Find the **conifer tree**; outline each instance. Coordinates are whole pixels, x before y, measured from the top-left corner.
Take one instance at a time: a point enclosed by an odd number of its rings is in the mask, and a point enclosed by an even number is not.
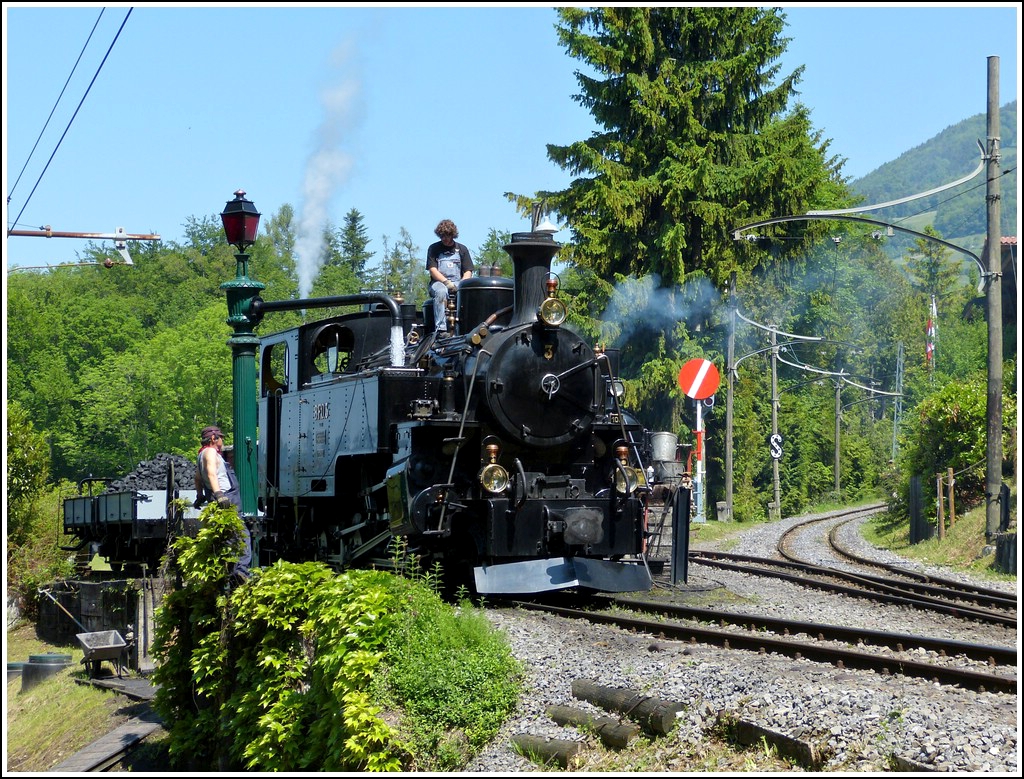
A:
[[[558,35],[563,46],[587,67],[576,74],[582,92],[574,98],[591,112],[601,128],[589,138],[565,146],[547,145],[549,158],[577,177],[566,190],[511,197],[525,213],[538,197],[570,224],[574,241],[573,260],[606,277],[657,274],[663,286],[679,285],[694,270],[706,274],[720,286],[738,266],[749,268],[765,256],[733,240],[733,229],[756,219],[804,212],[809,207],[832,207],[845,192],[838,176],[840,161],[825,158],[828,145],[811,127],[807,110],[802,105],[783,116],[802,72],[802,67],[776,81],[787,39],[781,38],[785,17],[775,9],[751,7],[572,7],[559,9]]]
[[[368,236],[362,213],[353,207],[346,213],[340,233],[341,254],[359,278],[365,279],[367,261],[375,255],[367,250],[371,240]]]
[[[950,252],[939,243],[923,238],[917,238],[906,256],[906,266],[914,289],[927,298],[935,297],[944,302],[958,285],[960,278],[960,267],[950,256]],[[923,231],[926,235],[937,238],[943,237],[929,224]],[[959,306],[964,301],[956,301]]]

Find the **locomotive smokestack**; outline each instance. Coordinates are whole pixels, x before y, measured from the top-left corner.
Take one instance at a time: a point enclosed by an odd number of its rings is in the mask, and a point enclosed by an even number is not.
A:
[[[511,256],[514,268],[514,307],[510,326],[536,321],[538,308],[546,297],[546,283],[554,255],[561,247],[548,232],[530,232],[528,233],[513,233],[511,242],[502,248]]]

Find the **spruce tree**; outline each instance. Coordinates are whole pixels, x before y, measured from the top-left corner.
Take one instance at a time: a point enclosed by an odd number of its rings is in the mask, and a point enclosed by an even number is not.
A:
[[[591,112],[601,128],[589,138],[565,146],[547,145],[549,158],[577,177],[566,190],[513,197],[525,212],[540,197],[572,227],[574,261],[606,277],[657,274],[663,286],[680,285],[693,271],[703,272],[720,287],[737,267],[749,269],[767,256],[733,239],[733,230],[745,223],[775,216],[801,213],[812,207],[834,207],[845,191],[839,178],[839,161],[825,157],[828,143],[812,130],[807,110],[800,105],[784,116],[803,68],[779,79],[779,61],[788,40],[782,37],[785,16],[774,9],[751,7],[573,7],[560,9],[557,30],[561,44],[587,67],[576,74],[582,92],[574,98]]]
[[[365,280],[366,268],[367,261],[374,256],[373,252],[367,250],[371,240],[367,235],[367,230],[363,220],[363,214],[353,207],[345,215],[343,226],[340,232],[341,253],[356,275]]]

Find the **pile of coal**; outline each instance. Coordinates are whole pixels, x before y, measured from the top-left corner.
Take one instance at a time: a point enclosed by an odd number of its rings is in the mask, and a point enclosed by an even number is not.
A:
[[[106,488],[106,492],[149,491],[166,489],[169,477],[173,472],[173,482],[177,489],[195,489],[196,463],[180,455],[158,454],[155,458],[139,463],[136,469],[122,479],[111,482]]]

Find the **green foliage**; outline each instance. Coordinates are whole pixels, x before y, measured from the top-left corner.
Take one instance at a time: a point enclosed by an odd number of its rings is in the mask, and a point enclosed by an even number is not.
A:
[[[55,486],[42,487],[29,498],[19,502],[17,513],[19,528],[18,538],[14,539],[8,532],[6,555],[7,594],[18,597],[23,616],[33,620],[37,614],[40,588],[48,586],[55,581],[71,577],[74,573],[74,555],[62,547],[70,547],[74,539],[63,535],[62,499],[74,493],[73,484],[61,483]],[[14,518],[15,505],[8,505],[9,529]]]
[[[952,381],[921,400],[911,414],[903,432],[900,463],[903,476],[899,489],[900,505],[906,506],[910,476],[920,476],[927,485],[937,473],[953,468],[957,481],[957,500],[965,505],[972,505],[982,499],[984,492],[987,443],[987,376],[977,372],[958,381]],[[1016,397],[1005,384],[1002,402],[1004,459],[1012,462],[1015,457],[1014,439],[1017,422]]]
[[[258,581],[235,595],[234,641],[241,647],[234,661],[237,682],[224,710],[235,713],[227,725],[234,738],[233,750],[243,765],[250,770],[397,770],[401,745],[393,744],[393,735],[366,692],[382,657],[381,649],[394,614],[387,575],[373,572],[351,572],[337,577],[321,564],[278,564],[260,572]]]
[[[6,534],[8,543],[17,545],[26,541],[26,532],[35,513],[35,503],[49,477],[49,453],[45,437],[36,431],[25,410],[16,401],[8,401],[6,408],[6,489],[7,509]]]
[[[951,125],[926,143],[909,150],[865,176],[850,183],[851,188],[863,197],[865,203],[881,203],[928,191],[961,178],[973,171],[979,163],[978,140],[987,137],[987,115],[979,113]],[[960,237],[979,236],[979,241],[973,248],[979,248],[987,231],[984,177],[983,173],[958,187],[888,208],[888,220],[897,223],[921,212],[934,212],[930,220],[941,233]],[[1000,107],[1000,169],[1005,173],[999,184],[1002,199],[1000,235],[1017,235],[1017,101],[1013,100]]]
[[[927,297],[934,296],[943,301],[953,290],[959,280],[960,268],[950,255],[950,251],[941,244],[924,238],[915,239],[914,248],[907,254],[906,267],[915,289]],[[940,234],[929,224],[922,232],[932,238],[941,238]]]
[[[409,232],[404,228],[400,228],[398,240],[392,245],[386,235],[384,239],[384,252],[381,264],[374,272],[367,273],[367,284],[370,288],[382,290],[393,296],[401,296],[406,303],[414,304],[418,309],[427,298],[429,277],[425,270],[425,257]]]
[[[228,666],[229,626],[228,610],[229,602],[225,589],[230,562],[239,554],[235,540],[242,523],[233,507],[224,511],[212,503],[204,508],[199,518],[200,528],[194,536],[180,536],[172,543],[167,560],[168,569],[176,578],[178,586],[167,593],[157,613],[153,649],[158,662],[153,677],[158,689],[153,705],[169,725],[171,758],[176,762],[202,765],[204,760],[227,759],[221,729],[221,707],[234,683]]]
[[[415,765],[457,768],[493,733],[515,705],[520,677],[506,642],[467,603],[457,614],[425,584],[377,571],[350,571],[338,575],[320,563],[278,563],[258,571],[239,589],[228,589],[225,572],[232,556],[231,543],[239,521],[233,510],[221,511],[213,504],[204,509],[196,537],[177,539],[167,562],[178,575],[179,587],[168,594],[158,615],[155,648],[159,663],[153,679],[159,685],[155,707],[170,725],[170,752],[177,765],[219,765],[224,770],[279,771],[395,771]],[[455,749],[445,730],[466,734]]]
[[[73,562],[67,551],[59,549],[71,541],[63,536],[63,518],[60,495],[70,492],[70,485],[49,486],[49,448],[45,437],[36,431],[26,411],[16,401],[8,400],[6,408],[6,568],[8,593],[20,595],[23,611],[29,615],[34,613],[38,588],[73,573]]]
[[[363,215],[356,208],[351,208],[345,215],[343,226],[339,232],[342,257],[360,279],[365,279],[367,262],[374,256],[368,249],[370,242],[363,219]]]
[[[481,275],[481,269],[497,266],[500,275],[510,278],[513,276],[513,265],[510,255],[502,248],[511,242],[511,231],[499,231],[491,228],[483,245],[476,250],[472,257],[476,270],[477,275]]]
[[[403,711],[400,728],[416,760],[416,771],[442,771],[458,769],[492,737],[517,704],[523,678],[523,670],[510,652],[504,636],[494,631],[484,615],[465,600],[455,612],[425,587],[405,587],[401,593],[401,618],[387,637],[387,660],[374,685],[374,693],[390,707]]]
[[[559,8],[558,38],[570,55],[582,61],[596,77],[577,71],[581,92],[575,99],[592,113],[602,130],[567,146],[548,145],[548,157],[575,176],[569,189],[530,196],[509,195],[525,212],[535,200],[544,200],[569,223],[575,245],[573,260],[603,275],[641,276],[655,273],[666,286],[679,284],[695,269],[722,284],[731,270],[750,260],[743,245],[731,240],[731,230],[756,216],[801,212],[806,205],[832,203],[844,196],[834,163],[824,157],[827,145],[817,138],[802,107],[783,117],[801,71],[779,78],[777,61],[784,51],[783,18],[776,9],[684,7]]]

